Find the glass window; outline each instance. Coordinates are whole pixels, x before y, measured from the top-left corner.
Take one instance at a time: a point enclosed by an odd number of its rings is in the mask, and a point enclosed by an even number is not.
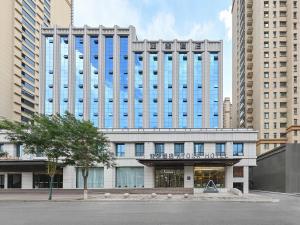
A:
[[[164,154],[164,144],[162,143],[156,143],[155,146],[155,154]]]
[[[194,143],[194,155],[197,156],[204,156],[204,144],[202,143]]]
[[[158,89],[154,88],[156,84],[157,86],[158,84],[158,78],[157,71],[158,69],[157,54],[151,53],[149,56],[149,99],[149,120],[150,118],[149,124],[150,128],[157,128],[158,122],[157,114],[158,110],[158,105],[157,101],[158,95]]]
[[[135,156],[144,156],[144,144],[142,143],[139,143],[135,144]]]
[[[178,117],[179,121],[178,120],[179,124],[178,123],[179,128],[186,128],[187,126],[187,106],[188,104],[186,100],[184,99],[187,99],[188,92],[187,83],[187,76],[188,76],[187,62],[186,57],[187,59],[187,54],[179,54],[179,86],[178,84],[179,90],[179,103],[178,105],[179,109],[179,113]]]
[[[100,167],[89,168],[87,183],[88,188],[103,188],[104,186],[104,168]],[[79,188],[83,188],[83,179],[82,172],[81,168],[76,168],[76,187]]]
[[[143,60],[142,53],[135,53],[135,77],[134,98],[134,102],[135,124],[135,128],[142,128],[143,126],[143,101],[142,102],[143,96]]]
[[[98,128],[98,120],[99,106],[98,102],[99,94],[98,81],[99,83],[98,76],[99,63],[98,50],[98,37],[90,37],[90,79],[91,77],[90,84],[90,120],[96,128],[97,126]]]
[[[114,98],[113,97],[113,38],[112,36],[108,36],[106,37],[105,38],[105,96],[104,123],[104,127],[107,128],[112,128],[113,126],[113,102],[109,100]]]
[[[53,73],[53,37],[46,37],[46,44],[45,49],[46,53],[45,54],[45,87],[45,114],[48,115],[52,115],[53,111],[53,102],[49,101],[49,99],[53,99],[53,88],[51,88],[51,85],[53,85],[54,78]],[[30,86],[27,84],[29,83],[24,82],[21,83],[26,87]]]
[[[84,91],[83,86],[84,80],[83,69],[84,61],[82,56],[84,52],[83,36],[76,36],[75,41],[75,62],[76,66],[75,83],[76,81],[75,88],[75,115],[77,119],[83,119],[83,109],[84,109],[83,105],[83,101],[79,101],[84,98]]]
[[[119,157],[124,157],[125,155],[125,144],[116,144],[116,156]]]
[[[218,101],[219,95],[219,70],[218,53],[210,53],[210,87],[209,91],[210,95],[210,114],[209,112],[210,118],[210,128],[218,128],[219,117],[218,113],[219,109]]]
[[[64,100],[67,99],[68,99],[68,58],[64,57],[67,56],[68,56],[68,37],[60,37],[60,61],[61,59],[60,66],[60,113],[61,115],[68,111],[68,102]]]
[[[217,143],[216,146],[216,155],[219,156],[225,156],[225,144],[223,143]]]
[[[240,167],[236,166],[238,167],[233,167],[233,177],[243,177],[244,175],[243,176],[243,171],[244,167]]]
[[[234,143],[233,146],[233,156],[243,156],[244,154],[244,150],[243,146],[244,147],[243,143]]]
[[[174,155],[177,156],[181,156],[179,155],[184,154],[184,143],[175,143],[174,146]]]
[[[172,128],[172,66],[173,62],[172,61],[172,54],[170,53],[166,53],[168,54],[164,54],[164,127],[167,128]]]
[[[119,101],[120,109],[119,115],[120,119],[120,128],[127,128],[128,126],[128,117],[126,116],[128,113],[128,101],[124,101],[124,99],[128,99],[128,37],[124,36],[121,36],[120,39],[120,97]]]
[[[194,105],[193,103],[194,109],[194,128],[201,128],[202,126],[202,101],[199,100],[202,100],[202,58],[201,54],[194,54],[194,99]]]
[[[143,188],[144,186],[144,168],[142,167],[117,167],[116,170],[116,187],[121,188]]]

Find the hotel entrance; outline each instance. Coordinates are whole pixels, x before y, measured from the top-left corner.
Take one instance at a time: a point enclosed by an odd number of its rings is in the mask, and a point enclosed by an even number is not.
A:
[[[225,186],[225,168],[223,167],[209,167],[199,166],[195,166],[194,169],[194,187],[197,188],[206,188],[206,187],[210,180],[212,180],[214,184],[215,184],[217,188],[224,188]]]
[[[184,187],[184,168],[182,167],[157,167],[159,168],[155,168],[155,187],[158,188],[177,187]]]

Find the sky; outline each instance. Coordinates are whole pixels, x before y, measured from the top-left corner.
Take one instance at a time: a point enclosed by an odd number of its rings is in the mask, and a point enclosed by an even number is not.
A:
[[[75,26],[82,26],[86,24],[89,26],[97,26],[101,25],[109,27],[115,25],[127,27],[130,25],[136,26],[136,33],[139,40],[147,39],[152,40],[162,39],[167,40],[179,39],[184,40],[192,39],[197,40],[202,40],[206,39],[213,40],[223,40],[223,67],[224,97],[231,97],[232,93],[231,89],[232,85],[232,59],[231,54],[232,42],[231,32],[232,28],[231,17],[231,6],[232,0],[75,0],[74,11],[74,22]]]

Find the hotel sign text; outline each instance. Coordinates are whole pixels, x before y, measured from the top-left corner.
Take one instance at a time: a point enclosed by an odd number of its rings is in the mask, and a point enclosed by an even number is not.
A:
[[[228,158],[226,154],[221,154],[221,155],[213,153],[201,155],[197,155],[188,153],[175,155],[176,154],[171,153],[169,154],[165,153],[163,154],[150,154],[150,159],[163,159],[167,160],[178,159],[223,159]]]

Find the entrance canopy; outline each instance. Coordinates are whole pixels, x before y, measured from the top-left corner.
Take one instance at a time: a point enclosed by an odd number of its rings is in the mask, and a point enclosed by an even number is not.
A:
[[[189,166],[200,165],[202,164],[206,166],[210,165],[213,166],[231,166],[239,162],[241,160],[237,158],[213,158],[215,159],[207,158],[201,158],[199,159],[136,159],[142,164],[148,166],[180,166],[178,165],[185,166]]]
[[[0,160],[0,172],[29,172],[42,171],[46,171],[47,169],[47,161],[45,160]]]

